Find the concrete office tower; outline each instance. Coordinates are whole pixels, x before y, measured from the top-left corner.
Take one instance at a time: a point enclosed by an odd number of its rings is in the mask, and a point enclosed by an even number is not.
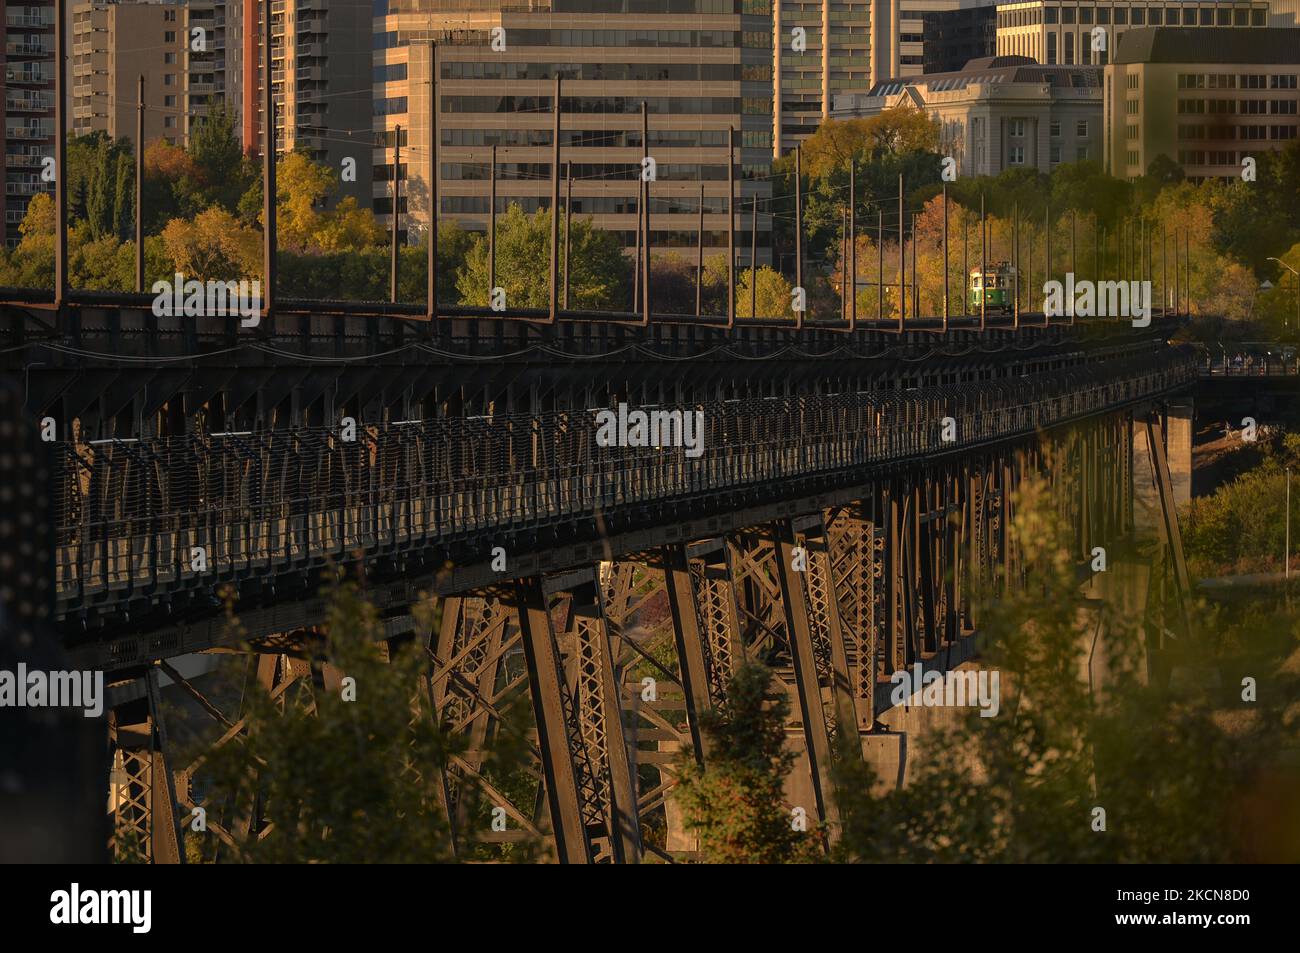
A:
[[[1119,0],[1115,2],[1077,2],[1073,0],[1027,0],[1023,2],[999,4],[997,8],[997,55],[1026,55],[1044,64],[1087,64],[1104,65],[1110,62],[1121,38],[1128,29],[1152,26],[1173,26],[1187,28],[1224,28],[1241,29],[1260,28],[1268,26],[1269,8],[1268,0],[1226,0],[1222,3],[1186,0]]]
[[[54,4],[49,0],[27,0],[23,4],[11,3],[6,6],[0,28],[0,58],[4,79],[4,121],[0,141],[4,155],[4,216],[0,226],[0,237],[8,247],[15,245],[20,238],[18,227],[24,218],[31,198],[40,191],[52,191],[52,184],[40,180],[43,158],[53,157],[55,125],[54,76]]]
[[[1243,159],[1282,148],[1300,135],[1300,28],[1243,29],[1223,28],[1147,28],[1128,31],[1119,45],[1114,62],[1105,69],[1106,170],[1131,180],[1143,174],[1160,154],[1178,162],[1191,181],[1218,178],[1240,182]]]
[[[549,206],[552,153],[552,102],[557,64],[563,79],[562,163],[573,167],[573,213],[618,236],[629,252],[635,243],[641,154],[641,102],[647,102],[650,151],[658,166],[650,204],[652,251],[695,255],[700,181],[706,189],[705,253],[718,254],[726,246],[728,130],[737,129],[738,257],[743,265],[749,259],[749,199],[769,197],[772,151],[772,16],[734,12],[730,0],[680,0],[671,12],[625,12],[659,5],[619,0],[597,4],[589,0],[505,4],[392,0],[375,20],[374,82],[375,95],[374,210],[386,223],[392,210],[391,167],[395,126],[403,129],[401,201],[410,214],[402,223],[414,241],[427,227],[430,166],[426,144],[430,114],[429,39],[438,40],[441,213],[479,232],[488,226],[490,148],[498,146],[498,213],[514,202],[528,212]],[[770,260],[770,215],[764,206],[759,213],[759,262]]]
[[[247,153],[262,153],[263,105],[263,28],[266,9],[270,6],[272,31],[272,90],[274,98],[277,154],[299,150],[341,172],[347,159],[355,170],[355,180],[342,176],[335,200],[351,194],[363,207],[369,202],[371,186],[369,158],[373,143],[371,97],[372,0],[275,0],[242,4],[241,11],[242,136]]]
[[[833,118],[874,116],[885,109],[903,105],[923,109],[939,122],[942,152],[956,159],[961,176],[996,175],[1008,168],[1032,168],[1048,174],[1059,163],[1099,158],[1102,135],[1102,70],[1098,67],[1042,67],[1026,57],[1010,56],[973,60],[961,71],[887,80],[866,94],[837,97]]]

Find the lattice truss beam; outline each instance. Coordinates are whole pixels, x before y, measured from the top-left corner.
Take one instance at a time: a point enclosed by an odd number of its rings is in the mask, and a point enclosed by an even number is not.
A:
[[[1024,569],[1008,530],[1020,481],[1032,471],[1071,489],[1064,506],[1082,554],[1131,525],[1131,419],[1112,414],[1046,444],[989,451],[895,474],[872,485],[857,501],[689,543],[676,544],[565,573],[505,581],[497,588],[445,597],[425,643],[430,662],[424,694],[441,729],[464,740],[439,780],[454,838],[466,843],[542,838],[552,842],[556,859],[568,862],[636,862],[648,851],[672,860],[662,846],[682,759],[708,764],[710,750],[700,720],[707,711],[726,712],[728,681],[745,658],[767,665],[792,699],[790,730],[803,745],[818,818],[837,828],[828,775],[841,733],[873,731],[891,672],[944,651],[978,627],[980,603],[1021,582]],[[152,823],[165,810],[193,809],[188,784],[203,758],[177,772],[171,796],[156,779],[167,776],[155,667],[145,674],[147,705],[113,713],[117,791],[114,843],[120,857],[133,850],[152,860],[180,858],[177,825]],[[337,678],[282,645],[267,643],[257,658],[257,681],[273,698],[311,713],[311,692],[290,690]],[[486,753],[501,730],[521,734],[528,757],[517,777],[494,777]],[[267,835],[254,804],[237,806],[228,827],[210,817],[209,829],[232,848],[242,837]],[[160,668],[223,725],[217,747],[237,739],[245,723],[228,718],[164,662]],[[485,831],[481,804],[505,809],[507,831]],[[526,696],[532,716],[521,723],[516,710]]]

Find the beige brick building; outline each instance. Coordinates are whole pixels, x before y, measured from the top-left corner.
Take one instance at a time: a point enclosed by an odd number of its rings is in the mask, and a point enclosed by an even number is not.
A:
[[[1114,62],[1105,69],[1104,108],[1106,167],[1112,174],[1131,179],[1143,175],[1157,156],[1164,155],[1180,164],[1192,180],[1211,178],[1240,179],[1243,159],[1281,148],[1300,134],[1300,28],[1272,28],[1259,30],[1148,28],[1128,31],[1120,44]]]

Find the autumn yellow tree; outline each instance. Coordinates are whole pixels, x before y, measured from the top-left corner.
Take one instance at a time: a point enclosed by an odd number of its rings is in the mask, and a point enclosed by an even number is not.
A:
[[[191,220],[173,218],[164,229],[162,237],[167,254],[175,271],[197,280],[235,280],[258,277],[261,271],[261,237],[252,229],[241,225],[231,213],[214,205]]]
[[[297,252],[323,252],[357,250],[380,243],[384,236],[371,211],[360,207],[353,197],[343,198],[333,210],[326,207],[337,190],[337,177],[330,168],[301,153],[291,153],[280,161],[277,170],[277,222],[278,244],[282,250]]]

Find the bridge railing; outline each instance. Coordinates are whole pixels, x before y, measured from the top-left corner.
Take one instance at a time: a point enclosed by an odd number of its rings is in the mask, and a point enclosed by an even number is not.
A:
[[[1196,358],[1184,353],[1105,362],[1101,381],[1081,368],[966,387],[885,393],[879,391],[726,401],[694,407],[633,409],[703,413],[703,440],[698,456],[688,445],[601,446],[596,409],[431,420],[360,428],[352,442],[329,430],[314,429],[59,445],[63,458],[58,492],[57,587],[62,611],[185,589],[205,589],[243,574],[305,569],[358,553],[393,553],[453,542],[480,541],[486,559],[495,533],[555,526],[624,508],[764,486],[765,495],[806,477],[858,471],[869,465],[947,452],[1021,434],[1167,391],[1196,378]]]

